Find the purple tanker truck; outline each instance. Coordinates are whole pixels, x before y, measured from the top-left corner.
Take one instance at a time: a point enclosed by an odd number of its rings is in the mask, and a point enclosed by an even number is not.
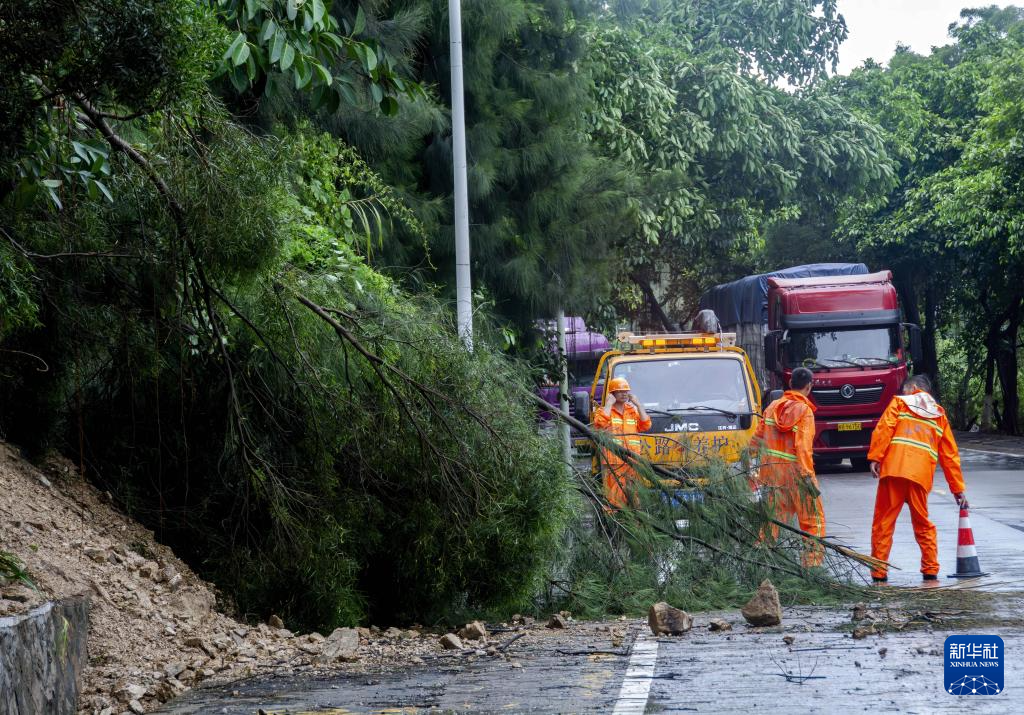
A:
[[[567,317],[565,318],[566,326],[566,357],[569,375],[570,394],[568,398],[570,413],[575,416],[577,395],[582,395],[582,399],[589,399],[589,393],[599,359],[611,346],[606,336],[598,332],[589,331],[582,317]],[[557,407],[559,402],[558,386],[557,382],[549,382],[538,387],[538,394],[552,406]],[[539,328],[550,336],[550,350],[557,355],[557,340],[554,321],[538,321]],[[540,420],[553,420],[553,413],[541,411]]]

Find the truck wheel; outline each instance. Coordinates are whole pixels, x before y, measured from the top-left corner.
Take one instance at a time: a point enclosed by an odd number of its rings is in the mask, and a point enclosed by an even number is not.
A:
[[[854,472],[866,472],[870,471],[869,460],[865,457],[853,457],[850,461]]]

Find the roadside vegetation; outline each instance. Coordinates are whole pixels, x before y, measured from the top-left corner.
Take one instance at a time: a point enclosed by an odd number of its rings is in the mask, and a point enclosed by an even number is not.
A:
[[[901,50],[886,67],[870,64],[846,77],[829,77],[846,30],[834,0],[752,0],[648,2],[466,2],[464,31],[477,336],[475,351],[464,350],[452,327],[451,136],[446,3],[427,0],[28,1],[0,10],[0,436],[35,456],[58,450],[232,599],[239,613],[322,629],[374,620],[433,623],[471,613],[522,612],[560,602],[584,613],[635,611],[657,594],[693,608],[735,603],[772,572],[790,598],[826,599],[849,573],[843,557],[818,574],[793,568],[796,537],[765,550],[754,539],[767,516],[751,512],[742,479],[722,479],[689,543],[672,537],[676,515],[659,510],[653,494],[647,521],[620,525],[610,544],[603,512],[566,471],[553,441],[539,434],[527,392],[539,372],[535,321],[561,308],[608,328],[627,318],[662,330],[688,321],[701,291],[716,282],[792,262],[859,260],[895,271],[909,316],[925,326],[928,372],[936,373],[958,422],[1021,431],[1020,333],[1024,296],[1019,207],[1024,16],[1016,8],[969,11],[946,46],[925,57]]]

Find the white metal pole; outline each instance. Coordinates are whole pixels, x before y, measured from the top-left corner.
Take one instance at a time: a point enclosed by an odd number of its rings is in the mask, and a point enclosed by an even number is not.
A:
[[[566,346],[566,330],[564,310],[560,305],[556,313],[556,319],[558,350],[561,366],[559,394],[559,408],[564,413],[569,413],[569,393],[568,364]],[[563,420],[558,420],[559,435],[563,454],[563,459],[568,469],[572,469],[572,451],[570,429],[568,423]]]
[[[468,207],[468,187],[465,130],[460,0],[449,0],[450,54],[452,108],[451,106],[454,180],[454,221],[456,248],[456,290],[458,331],[467,348],[473,350],[472,302]]]

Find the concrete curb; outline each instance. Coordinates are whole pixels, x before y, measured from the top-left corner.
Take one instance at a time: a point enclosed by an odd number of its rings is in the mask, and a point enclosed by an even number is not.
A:
[[[59,601],[48,602],[22,615],[0,618],[0,711],[6,715],[36,715],[41,712],[50,715],[72,715],[76,714],[80,678],[87,661],[87,651],[89,600],[81,596]]]

